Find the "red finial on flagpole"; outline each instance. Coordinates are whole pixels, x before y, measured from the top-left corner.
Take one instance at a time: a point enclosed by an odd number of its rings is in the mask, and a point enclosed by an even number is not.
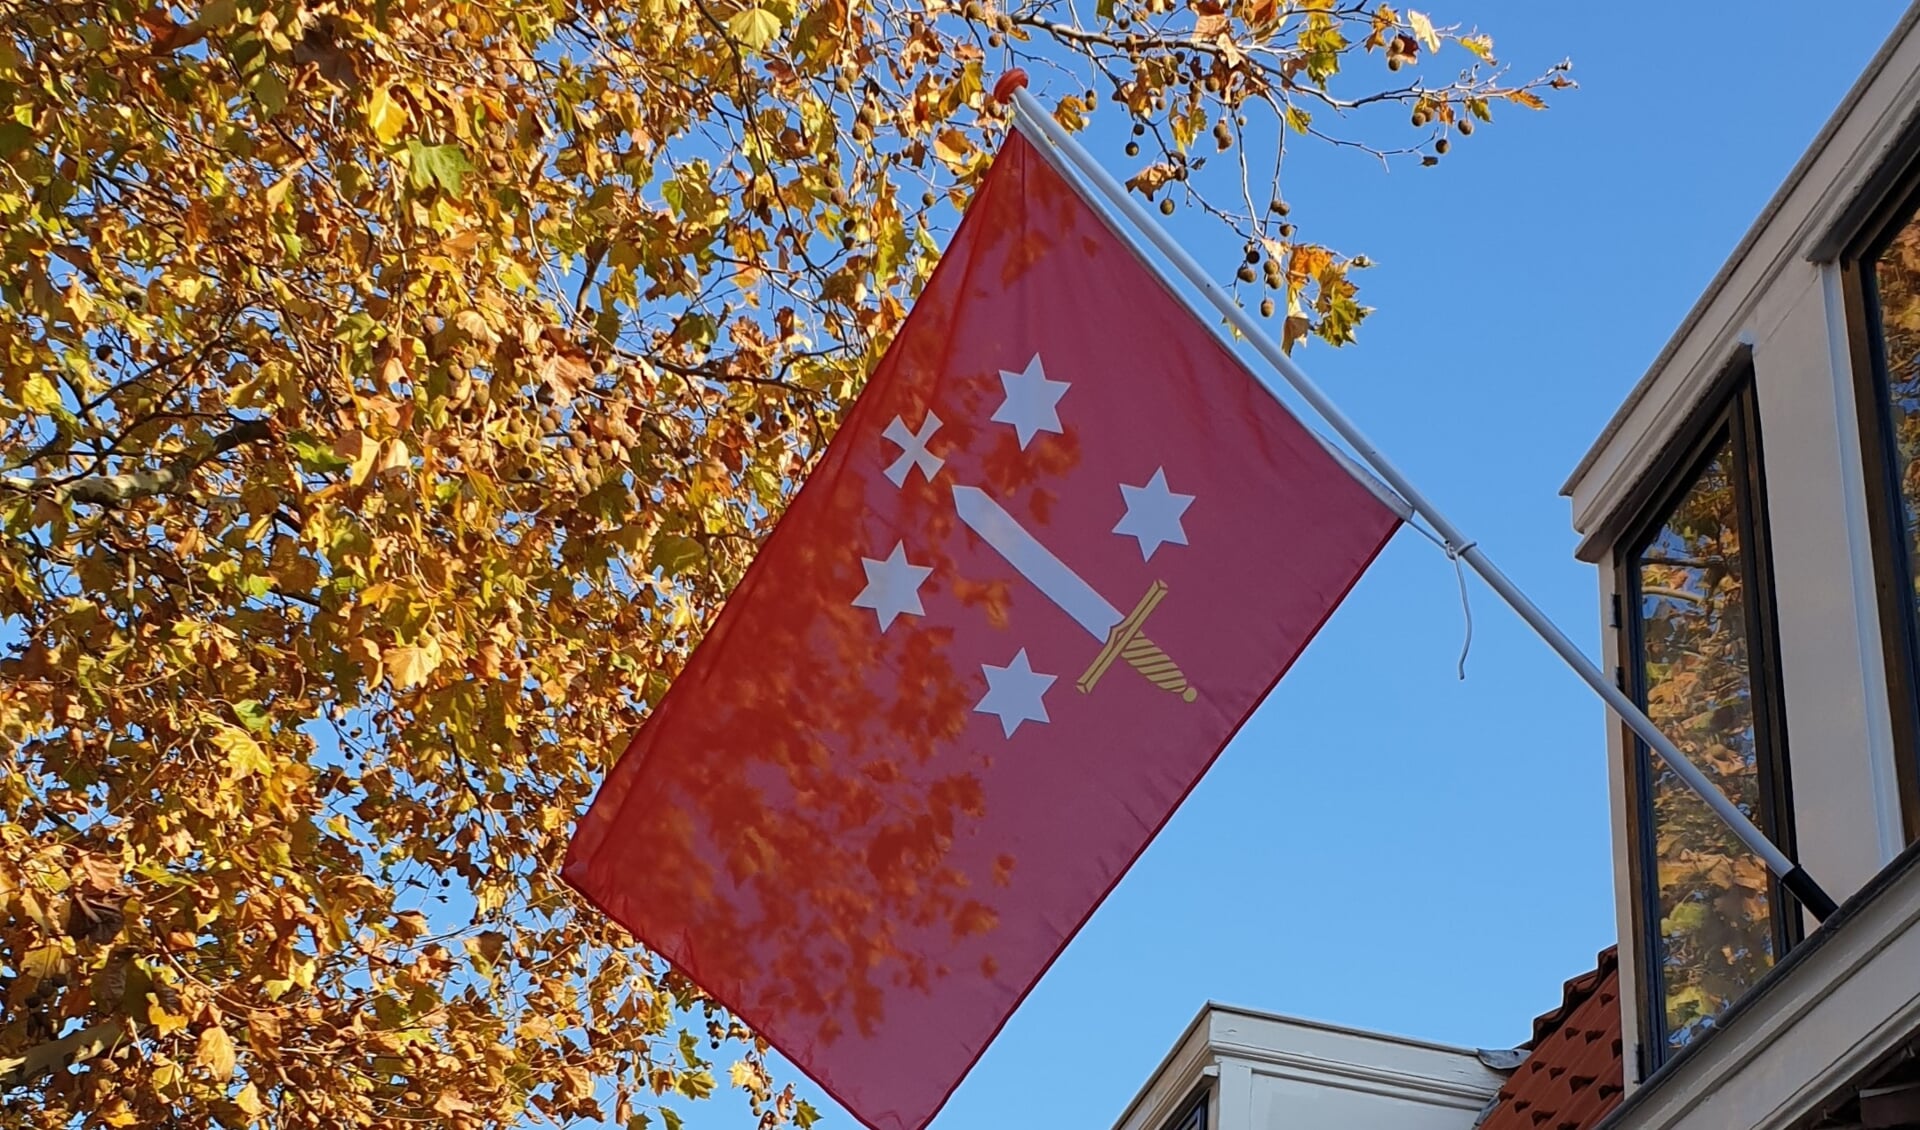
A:
[[[1011,100],[1014,90],[1028,86],[1028,75],[1022,68],[1014,68],[1007,71],[997,82],[993,91],[993,97],[997,103],[1006,104]]]

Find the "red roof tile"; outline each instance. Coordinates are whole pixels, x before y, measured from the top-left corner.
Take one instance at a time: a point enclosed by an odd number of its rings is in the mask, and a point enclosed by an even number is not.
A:
[[[1530,1055],[1510,1077],[1480,1125],[1480,1130],[1589,1130],[1618,1105],[1623,1095],[1622,1037],[1617,946],[1600,953],[1597,969],[1565,983],[1562,1005],[1536,1019]]]

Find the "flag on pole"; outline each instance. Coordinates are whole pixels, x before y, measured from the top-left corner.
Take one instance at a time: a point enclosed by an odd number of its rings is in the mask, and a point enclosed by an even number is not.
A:
[[[937,270],[843,427],[689,663],[617,764],[574,836],[564,874],[575,887],[743,1019],[873,1130],[918,1130],[929,1122],[1017,1006],[1328,617],[1398,526],[1401,515],[1299,423],[1023,136],[1010,133]]]

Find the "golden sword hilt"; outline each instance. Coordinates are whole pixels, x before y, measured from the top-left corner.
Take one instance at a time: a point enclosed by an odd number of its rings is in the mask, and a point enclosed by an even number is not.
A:
[[[1106,643],[1076,684],[1082,693],[1089,693],[1117,659],[1123,659],[1155,686],[1178,695],[1186,702],[1196,701],[1197,693],[1178,666],[1165,652],[1142,633],[1146,619],[1168,591],[1165,582],[1154,581],[1131,613],[1111,629]]]

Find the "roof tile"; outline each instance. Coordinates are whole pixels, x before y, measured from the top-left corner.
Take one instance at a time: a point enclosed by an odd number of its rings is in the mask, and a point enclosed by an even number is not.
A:
[[[1551,1122],[1554,1130],[1589,1130],[1619,1104],[1623,1091],[1621,1022],[1618,1001],[1618,947],[1601,952],[1596,969],[1566,982],[1560,1007],[1535,1019],[1530,1055],[1523,1069],[1515,1071],[1480,1124],[1480,1130],[1537,1130]]]

